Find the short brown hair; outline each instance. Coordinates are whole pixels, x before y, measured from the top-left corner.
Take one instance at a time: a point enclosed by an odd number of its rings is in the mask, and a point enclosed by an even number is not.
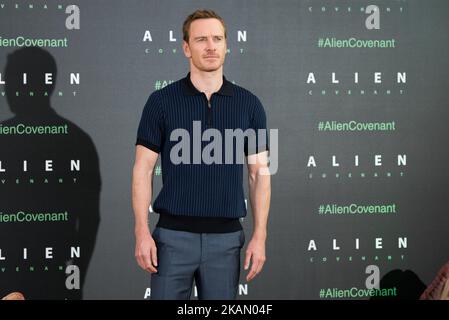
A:
[[[204,10],[197,10],[191,14],[187,17],[183,24],[183,40],[187,42],[189,42],[189,34],[190,26],[192,22],[198,19],[203,19],[214,18],[218,20],[222,23],[224,30],[224,35],[226,40],[226,27],[223,19],[217,14],[214,11],[210,10],[202,9]]]

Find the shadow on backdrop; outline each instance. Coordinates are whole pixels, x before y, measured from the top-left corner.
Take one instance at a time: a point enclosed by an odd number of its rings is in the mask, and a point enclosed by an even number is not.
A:
[[[371,297],[370,301],[371,300],[418,300],[423,291],[426,289],[426,286],[414,272],[410,270],[403,271],[398,269],[396,269],[387,273],[380,281],[379,289],[385,289],[396,288],[396,296],[381,296]]]
[[[55,86],[57,72],[56,61],[50,53],[39,48],[32,47],[17,50],[8,55],[4,76],[7,103],[14,116],[0,123],[0,251],[0,297],[14,291],[22,292],[26,299],[81,299],[84,280],[94,247],[100,219],[99,204],[101,181],[97,151],[90,137],[74,123],[58,115],[51,106],[50,98]],[[77,283],[77,273],[71,270],[69,279],[66,270],[67,265],[76,265],[79,269],[79,276],[80,289],[72,289]],[[45,73],[52,73],[52,84],[46,84]],[[27,74],[27,83],[23,83],[23,73]],[[48,130],[45,134],[31,130]],[[26,127],[29,132],[20,134]]]

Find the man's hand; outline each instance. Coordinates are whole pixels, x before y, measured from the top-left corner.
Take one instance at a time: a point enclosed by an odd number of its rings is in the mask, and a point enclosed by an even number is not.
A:
[[[251,268],[246,277],[247,282],[251,281],[257,274],[261,272],[266,259],[265,252],[265,237],[259,237],[254,234],[247,247],[244,268],[246,270],[248,269],[251,261]]]
[[[157,268],[157,250],[155,242],[150,234],[149,230],[136,233],[136,240],[135,255],[138,265],[143,269],[151,273],[156,273],[157,271],[156,266]]]

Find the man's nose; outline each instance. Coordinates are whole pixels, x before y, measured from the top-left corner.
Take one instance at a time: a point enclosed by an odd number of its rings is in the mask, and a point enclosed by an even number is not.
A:
[[[211,51],[215,51],[216,49],[215,44],[212,38],[208,38],[207,41],[207,43],[206,50]]]

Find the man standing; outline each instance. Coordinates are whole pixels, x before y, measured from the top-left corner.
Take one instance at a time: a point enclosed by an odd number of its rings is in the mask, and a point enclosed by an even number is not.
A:
[[[248,170],[249,194],[254,223],[253,234],[246,251],[244,266],[246,271],[252,265],[245,280],[250,281],[261,271],[265,261],[265,242],[271,190],[267,164],[269,146],[266,132],[263,138],[253,133],[266,130],[266,116],[262,105],[257,97],[245,89],[231,83],[223,75],[223,65],[227,48],[226,43],[226,29],[223,19],[211,10],[198,10],[188,16],[183,26],[183,50],[190,63],[190,71],[186,77],[152,93],[144,108],[137,135],[135,164],[133,170],[132,198],[135,217],[136,257],[139,266],[151,273],[151,299],[190,299],[194,279],[201,299],[236,299],[240,272],[240,251],[244,244],[245,238],[239,219],[247,214],[242,183],[243,163],[238,161],[239,155],[245,153]],[[153,205],[153,210],[161,216],[151,236],[148,224],[148,209],[151,203],[153,170],[160,152],[161,159],[163,186]],[[245,136],[244,150],[240,150],[238,142],[229,144],[225,138],[230,130],[254,134]]]

